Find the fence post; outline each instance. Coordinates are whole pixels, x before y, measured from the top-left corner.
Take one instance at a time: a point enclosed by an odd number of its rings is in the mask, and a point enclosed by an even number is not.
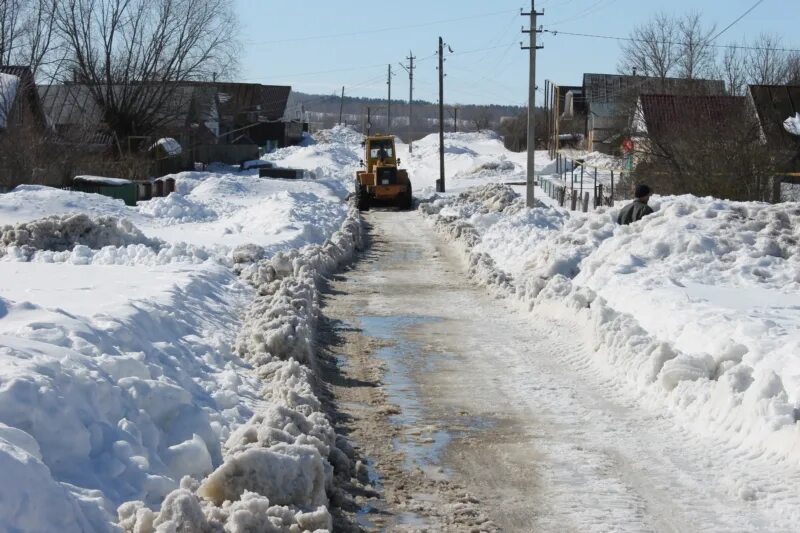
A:
[[[560,206],[563,207],[565,202],[565,192],[566,188],[561,186],[558,190],[558,201]]]
[[[601,205],[602,205],[603,193],[603,187],[602,183],[601,183],[597,185],[597,190],[594,205],[595,209]]]
[[[583,194],[583,184],[584,170],[584,166],[582,163],[581,167],[580,178],[580,191],[581,197]]]
[[[588,210],[589,200],[589,191],[585,192],[583,196],[582,206],[582,210],[585,214]]]
[[[608,204],[613,206],[614,198],[614,172],[612,169],[611,174],[610,195],[610,204]]]
[[[577,195],[576,195],[574,190],[573,189],[570,195],[570,199],[571,211],[575,211],[577,207]]]

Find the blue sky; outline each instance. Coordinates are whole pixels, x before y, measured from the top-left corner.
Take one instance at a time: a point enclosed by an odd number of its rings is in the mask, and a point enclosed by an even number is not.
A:
[[[502,0],[485,1],[471,0],[381,2],[354,0],[235,0],[240,20],[242,50],[239,81],[292,85],[296,91],[325,94],[338,93],[344,84],[346,95],[385,97],[387,66],[391,62],[394,73],[392,97],[408,98],[408,76],[399,66],[411,49],[419,62],[415,74],[415,98],[437,101],[436,48],[440,34],[455,52],[446,61],[445,101],[450,104],[489,103],[525,105],[527,99],[528,53],[519,49],[519,42],[528,38],[519,31],[528,20],[518,14],[521,7],[529,8],[529,2]],[[627,37],[634,25],[645,21],[658,10],[678,15],[694,10],[700,11],[707,23],[716,23],[720,30],[752,6],[756,0],[538,0],[536,10],[546,10],[539,24],[555,30]],[[537,82],[541,88],[547,78],[563,85],[579,84],[583,72],[616,72],[620,49],[618,41],[545,34],[542,38],[545,48],[538,53]],[[717,40],[721,44],[754,37],[763,31],[781,34],[786,48],[800,48],[800,0],[764,0],[756,9]]]

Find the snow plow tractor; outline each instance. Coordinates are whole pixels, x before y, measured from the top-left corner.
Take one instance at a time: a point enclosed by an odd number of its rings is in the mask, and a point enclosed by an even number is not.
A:
[[[412,188],[407,171],[399,168],[400,161],[396,155],[394,136],[388,135],[375,135],[367,137],[363,143],[365,150],[364,157],[361,161],[361,166],[367,168],[356,172],[355,192],[356,196],[356,205],[359,210],[368,210],[373,204],[385,204],[394,205],[402,209],[410,209],[412,205]]]

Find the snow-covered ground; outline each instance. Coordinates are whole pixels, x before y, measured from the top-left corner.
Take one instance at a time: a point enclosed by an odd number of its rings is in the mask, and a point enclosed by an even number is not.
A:
[[[185,505],[185,494],[175,494],[184,475],[200,481],[216,470],[231,469],[246,428],[276,408],[299,425],[296,436],[321,426],[318,419],[306,429],[292,409],[291,398],[315,401],[305,367],[291,368],[291,362],[273,361],[273,379],[261,367],[269,357],[298,356],[280,353],[276,344],[287,335],[302,336],[285,324],[262,324],[259,332],[246,329],[262,315],[276,310],[252,303],[277,290],[279,300],[288,294],[255,274],[267,269],[280,279],[295,280],[290,264],[307,264],[303,276],[332,269],[353,248],[353,223],[345,200],[350,179],[334,173],[316,180],[265,180],[251,172],[187,172],[175,175],[178,192],[131,207],[104,196],[26,185],[0,197],[0,459],[6,482],[0,484],[0,531],[114,531],[118,506],[129,501],[120,513],[126,530],[149,531],[150,522],[175,525],[176,510],[147,516],[144,505],[157,510],[167,495],[167,507]],[[286,486],[246,497],[236,521],[221,511],[208,511],[218,523],[245,524],[242,513],[265,520],[278,527],[301,523],[324,527],[331,521],[324,508],[330,475],[322,471],[332,444],[331,435],[312,452],[313,438],[305,435],[303,446],[284,436],[278,457],[263,464],[282,465]],[[326,144],[299,148],[294,155],[297,164],[313,169],[316,150],[326,150]],[[254,360],[258,347],[247,343],[247,331],[257,339],[269,334],[273,348]],[[299,480],[307,478],[309,468],[318,468],[323,476],[316,485],[306,487],[291,480],[292,467]],[[314,287],[293,282],[309,302],[304,324],[313,319]],[[316,466],[297,458],[316,453],[320,458]],[[265,383],[286,400],[266,394]],[[295,506],[282,511],[275,504]]]

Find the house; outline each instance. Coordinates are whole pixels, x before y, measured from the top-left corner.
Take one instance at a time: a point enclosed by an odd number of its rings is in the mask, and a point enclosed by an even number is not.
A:
[[[8,66],[0,65],[0,131],[4,133],[19,131],[21,127],[29,126],[43,130],[45,125],[44,116],[31,69],[24,66]]]
[[[752,85],[748,87],[747,101],[752,111],[757,117],[762,141],[766,143],[778,163],[779,169],[783,172],[796,174],[800,172],[800,136],[791,134],[784,126],[784,122],[791,117],[795,117],[800,110],[800,86]]]
[[[618,151],[624,131],[629,125],[631,116],[636,108],[638,96],[642,94],[686,95],[725,95],[724,81],[719,80],[670,78],[607,74],[585,73],[581,89],[581,97],[583,101],[586,147],[590,151],[597,151],[605,153],[614,153]]]
[[[32,72],[29,67],[0,65],[0,189],[6,190],[19,183],[31,181],[36,171],[35,164],[43,159],[45,150],[44,143],[47,137],[47,130],[45,118],[37,92]],[[37,182],[44,183],[40,178]]]
[[[49,121],[64,142],[78,145],[87,150],[109,150],[114,147],[123,152],[144,152],[159,138],[174,138],[183,148],[184,167],[195,161],[206,163],[217,161],[235,163],[258,156],[259,148],[286,146],[302,138],[302,124],[283,119],[291,87],[221,82],[184,82],[168,88],[169,94],[161,108],[147,117],[148,122],[147,135],[117,139],[106,123],[102,108],[97,102],[90,87],[83,84],[48,85],[39,87],[39,94]],[[112,89],[120,95],[131,90],[131,86],[119,85]]]

